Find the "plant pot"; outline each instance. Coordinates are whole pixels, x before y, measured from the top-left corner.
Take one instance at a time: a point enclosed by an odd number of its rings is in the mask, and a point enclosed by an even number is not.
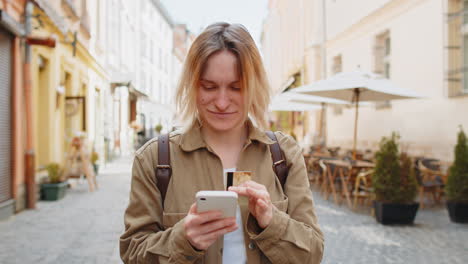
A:
[[[418,209],[419,207],[419,203],[400,204],[398,203],[385,203],[377,201],[374,201],[375,214],[376,220],[380,223],[385,225],[398,224],[404,224],[408,225],[413,223]]]
[[[51,201],[62,199],[65,195],[68,184],[67,182],[63,182],[59,183],[47,183],[41,184],[41,198],[42,200]]]
[[[98,175],[99,169],[99,165],[98,164],[94,164],[93,162],[93,169],[96,177]]]
[[[447,201],[446,205],[448,210],[450,219],[452,222],[459,223],[468,223],[468,203],[463,203],[451,201]]]

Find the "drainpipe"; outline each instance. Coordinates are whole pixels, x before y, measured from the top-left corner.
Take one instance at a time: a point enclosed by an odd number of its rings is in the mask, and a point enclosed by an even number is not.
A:
[[[31,60],[32,54],[31,45],[38,45],[54,48],[56,44],[56,39],[52,37],[40,38],[31,36],[32,30],[32,18],[34,6],[33,2],[31,0],[26,2],[25,13],[25,60],[23,68],[24,80],[24,95],[26,115],[26,141],[25,164],[25,175],[27,195],[27,208],[34,209],[36,206],[36,193],[35,170],[35,161],[34,138],[35,133],[34,129],[33,114],[32,80],[31,67]]]
[[[322,79],[326,79],[327,72],[326,70],[327,66],[326,59],[326,49],[327,33],[326,14],[326,0],[322,0],[322,23],[323,29],[322,27],[323,32],[322,37],[322,45],[321,49],[322,61]]]
[[[25,46],[25,60],[23,72],[24,76],[24,90],[26,114],[26,142],[25,165],[25,174],[27,193],[27,208],[33,209],[36,208],[36,195],[35,172],[35,162],[34,137],[33,139],[34,131],[32,109],[32,88],[31,65],[31,46],[26,41]],[[26,19],[25,24],[25,32],[26,36],[30,36],[32,29],[31,19],[33,10],[33,5],[30,1],[26,1],[26,10],[25,15]]]

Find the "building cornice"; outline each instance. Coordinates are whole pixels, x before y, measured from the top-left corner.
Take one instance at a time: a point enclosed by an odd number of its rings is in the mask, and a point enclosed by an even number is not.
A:
[[[39,8],[46,14],[54,25],[54,26],[58,28],[60,32],[64,35],[66,35],[69,29],[64,18],[51,6],[47,0],[34,0],[34,1]]]
[[[155,6],[166,21],[170,26],[172,28],[176,25],[170,15],[166,9],[159,0],[150,0],[151,3]]]
[[[0,10],[0,25],[1,25],[17,36],[24,36],[25,34],[24,24],[19,23],[3,10]]]

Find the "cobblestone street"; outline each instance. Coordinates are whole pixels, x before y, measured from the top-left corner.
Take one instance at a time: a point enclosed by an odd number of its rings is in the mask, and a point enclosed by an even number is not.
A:
[[[2,264],[21,263],[120,263],[118,248],[118,238],[123,229],[123,213],[127,204],[130,181],[131,158],[123,158],[103,168],[98,180],[100,190],[88,194],[86,182],[68,190],[65,198],[57,202],[38,202],[38,210],[28,210],[0,223],[0,259]],[[445,208],[419,210],[415,225],[410,227],[399,226],[389,227],[380,225],[366,212],[355,213],[342,206],[337,206],[330,201],[324,201],[319,194],[314,193],[319,221],[325,234],[326,245],[323,263],[438,263],[468,263],[468,226],[450,223]]]
[[[320,225],[325,234],[325,253],[323,263],[328,264],[351,263],[431,263],[435,264],[448,263],[452,264],[459,263],[468,263],[468,225],[456,224],[450,222],[447,210],[443,207],[431,209],[419,209],[416,217],[414,226],[385,226],[378,224],[370,214],[370,210],[362,211],[358,213],[353,212],[344,205],[340,207],[329,201],[324,201],[319,194],[314,192],[316,207]]]
[[[123,229],[123,213],[127,205],[130,183],[130,175],[131,159],[124,157],[102,169],[97,178],[99,190],[93,193],[88,193],[88,184],[84,182],[71,189],[68,189],[65,198],[56,202],[38,202],[38,210],[27,210],[5,221],[0,223],[0,264],[19,263],[120,263],[118,244],[118,238]]]

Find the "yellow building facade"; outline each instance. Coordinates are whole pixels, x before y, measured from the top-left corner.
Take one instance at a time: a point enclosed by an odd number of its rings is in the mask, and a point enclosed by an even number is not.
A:
[[[34,138],[36,153],[36,167],[41,168],[51,162],[57,162],[63,165],[72,137],[84,133],[85,133],[89,146],[93,148],[99,153],[103,153],[102,113],[104,102],[104,90],[109,88],[109,78],[104,70],[90,53],[90,30],[89,21],[86,20],[85,5],[81,5],[81,18],[71,21],[69,10],[59,5],[44,3],[35,8],[34,12],[36,19],[33,35],[46,37],[55,36],[56,44],[54,48],[39,46],[34,46],[31,67],[33,88],[34,120],[35,133]]]

